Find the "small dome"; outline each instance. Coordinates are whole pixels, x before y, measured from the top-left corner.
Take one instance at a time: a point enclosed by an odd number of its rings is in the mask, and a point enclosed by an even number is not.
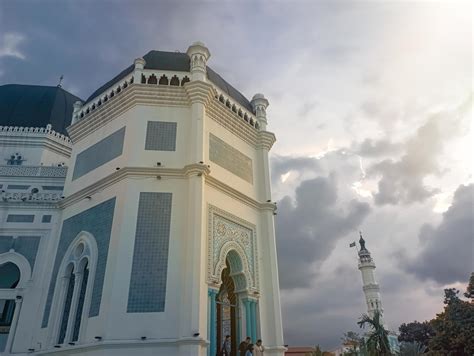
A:
[[[261,99],[265,99],[265,96],[263,94],[259,93],[258,93],[254,95],[252,99],[252,101],[254,100]]]

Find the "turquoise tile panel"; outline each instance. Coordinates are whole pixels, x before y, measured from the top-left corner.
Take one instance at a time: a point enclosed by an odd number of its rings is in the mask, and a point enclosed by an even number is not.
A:
[[[141,192],[140,194],[135,239],[133,259],[128,301],[127,312],[131,313],[152,312],[163,312],[165,307],[166,288],[171,215],[172,193]]]
[[[69,246],[76,236],[82,231],[86,231],[93,235],[96,241],[98,249],[98,257],[91,302],[89,313],[89,317],[97,316],[99,314],[108,253],[110,239],[116,198],[113,198],[109,200],[97,205],[74,216],[64,220],[50,284],[42,322],[42,328],[47,327],[48,323],[58,270],[62,260]]]
[[[123,150],[123,146],[125,134],[125,127],[124,127],[86,149],[77,155],[72,178],[74,180],[82,176],[108,162],[121,155]]]
[[[177,123],[175,122],[149,121],[148,120],[147,127],[145,145],[145,150],[170,151],[175,151],[176,147]]]

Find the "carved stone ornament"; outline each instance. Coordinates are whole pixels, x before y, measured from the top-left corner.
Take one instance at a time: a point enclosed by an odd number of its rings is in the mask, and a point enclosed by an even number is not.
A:
[[[246,291],[258,291],[259,285],[257,252],[256,229],[254,225],[227,212],[208,204],[208,283],[216,285],[221,283],[221,275],[222,271],[226,266],[226,259],[230,251],[237,253],[241,261],[241,271],[232,271],[233,266],[231,262],[231,273],[239,272],[245,276]]]

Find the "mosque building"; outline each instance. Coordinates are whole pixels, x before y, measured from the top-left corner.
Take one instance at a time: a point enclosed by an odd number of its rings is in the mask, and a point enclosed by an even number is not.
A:
[[[253,342],[262,338],[268,356],[284,354],[274,223],[275,206],[272,202],[268,155],[275,141],[275,135],[267,130],[267,98],[258,93],[249,101],[207,65],[210,53],[203,43],[191,44],[186,53],[151,51],[125,69],[83,101],[59,87],[0,85],[0,355],[216,355],[226,335],[231,335],[233,354],[241,340],[250,335]]]

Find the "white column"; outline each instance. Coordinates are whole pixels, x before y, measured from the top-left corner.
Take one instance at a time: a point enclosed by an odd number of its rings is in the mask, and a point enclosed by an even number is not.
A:
[[[259,93],[254,95],[251,101],[251,104],[253,108],[258,122],[261,130],[265,131],[267,127],[266,108],[268,107],[269,103],[267,99],[265,98],[263,94]]]
[[[48,343],[51,347],[56,344],[58,340],[60,323],[62,319],[62,315],[64,311],[64,303],[67,291],[69,280],[69,276],[64,276],[60,278],[58,297],[55,301],[53,297],[52,304],[50,310],[50,317],[51,323],[48,322],[49,334],[49,338]],[[54,318],[51,321],[51,316]]]
[[[134,62],[134,74],[133,72],[134,80],[134,84],[140,84],[145,64],[146,64],[146,61],[142,58],[136,58]]]
[[[13,345],[17,327],[23,299],[21,296],[17,296],[15,300],[15,307],[14,314],[10,328],[9,334],[7,342],[5,349],[5,351],[9,353],[13,353]]]
[[[261,213],[260,222],[261,220],[261,239],[259,247],[261,261],[260,272],[261,270],[260,283],[261,293],[259,301],[260,327],[260,332],[261,338],[266,347],[265,354],[283,356],[285,350],[284,346],[279,285],[278,266],[274,222],[274,206],[271,202],[266,204],[266,208]],[[258,155],[260,169],[259,192],[259,199],[264,202],[271,199],[271,186],[269,160],[268,157],[270,149],[275,140],[274,135],[265,131],[261,131],[259,144]]]
[[[185,343],[179,347],[179,354],[184,356],[207,355],[206,348],[199,339],[209,340],[207,323],[208,307],[208,290],[206,282],[206,231],[205,227],[206,209],[204,190],[205,178],[203,173],[193,173],[188,178],[188,199],[187,223],[188,229],[185,244],[187,248],[185,264],[182,303],[183,309],[180,327],[180,335],[182,339],[190,339],[194,341]],[[185,89],[191,102],[191,126],[187,159],[189,164],[198,164],[205,161],[204,147],[206,146],[205,116],[206,106],[212,98],[212,87],[206,81],[206,62],[210,55],[204,45],[200,43],[195,43],[187,49],[191,62],[191,81],[185,84]],[[193,337],[196,332],[199,336]],[[202,168],[207,167],[202,163]]]

